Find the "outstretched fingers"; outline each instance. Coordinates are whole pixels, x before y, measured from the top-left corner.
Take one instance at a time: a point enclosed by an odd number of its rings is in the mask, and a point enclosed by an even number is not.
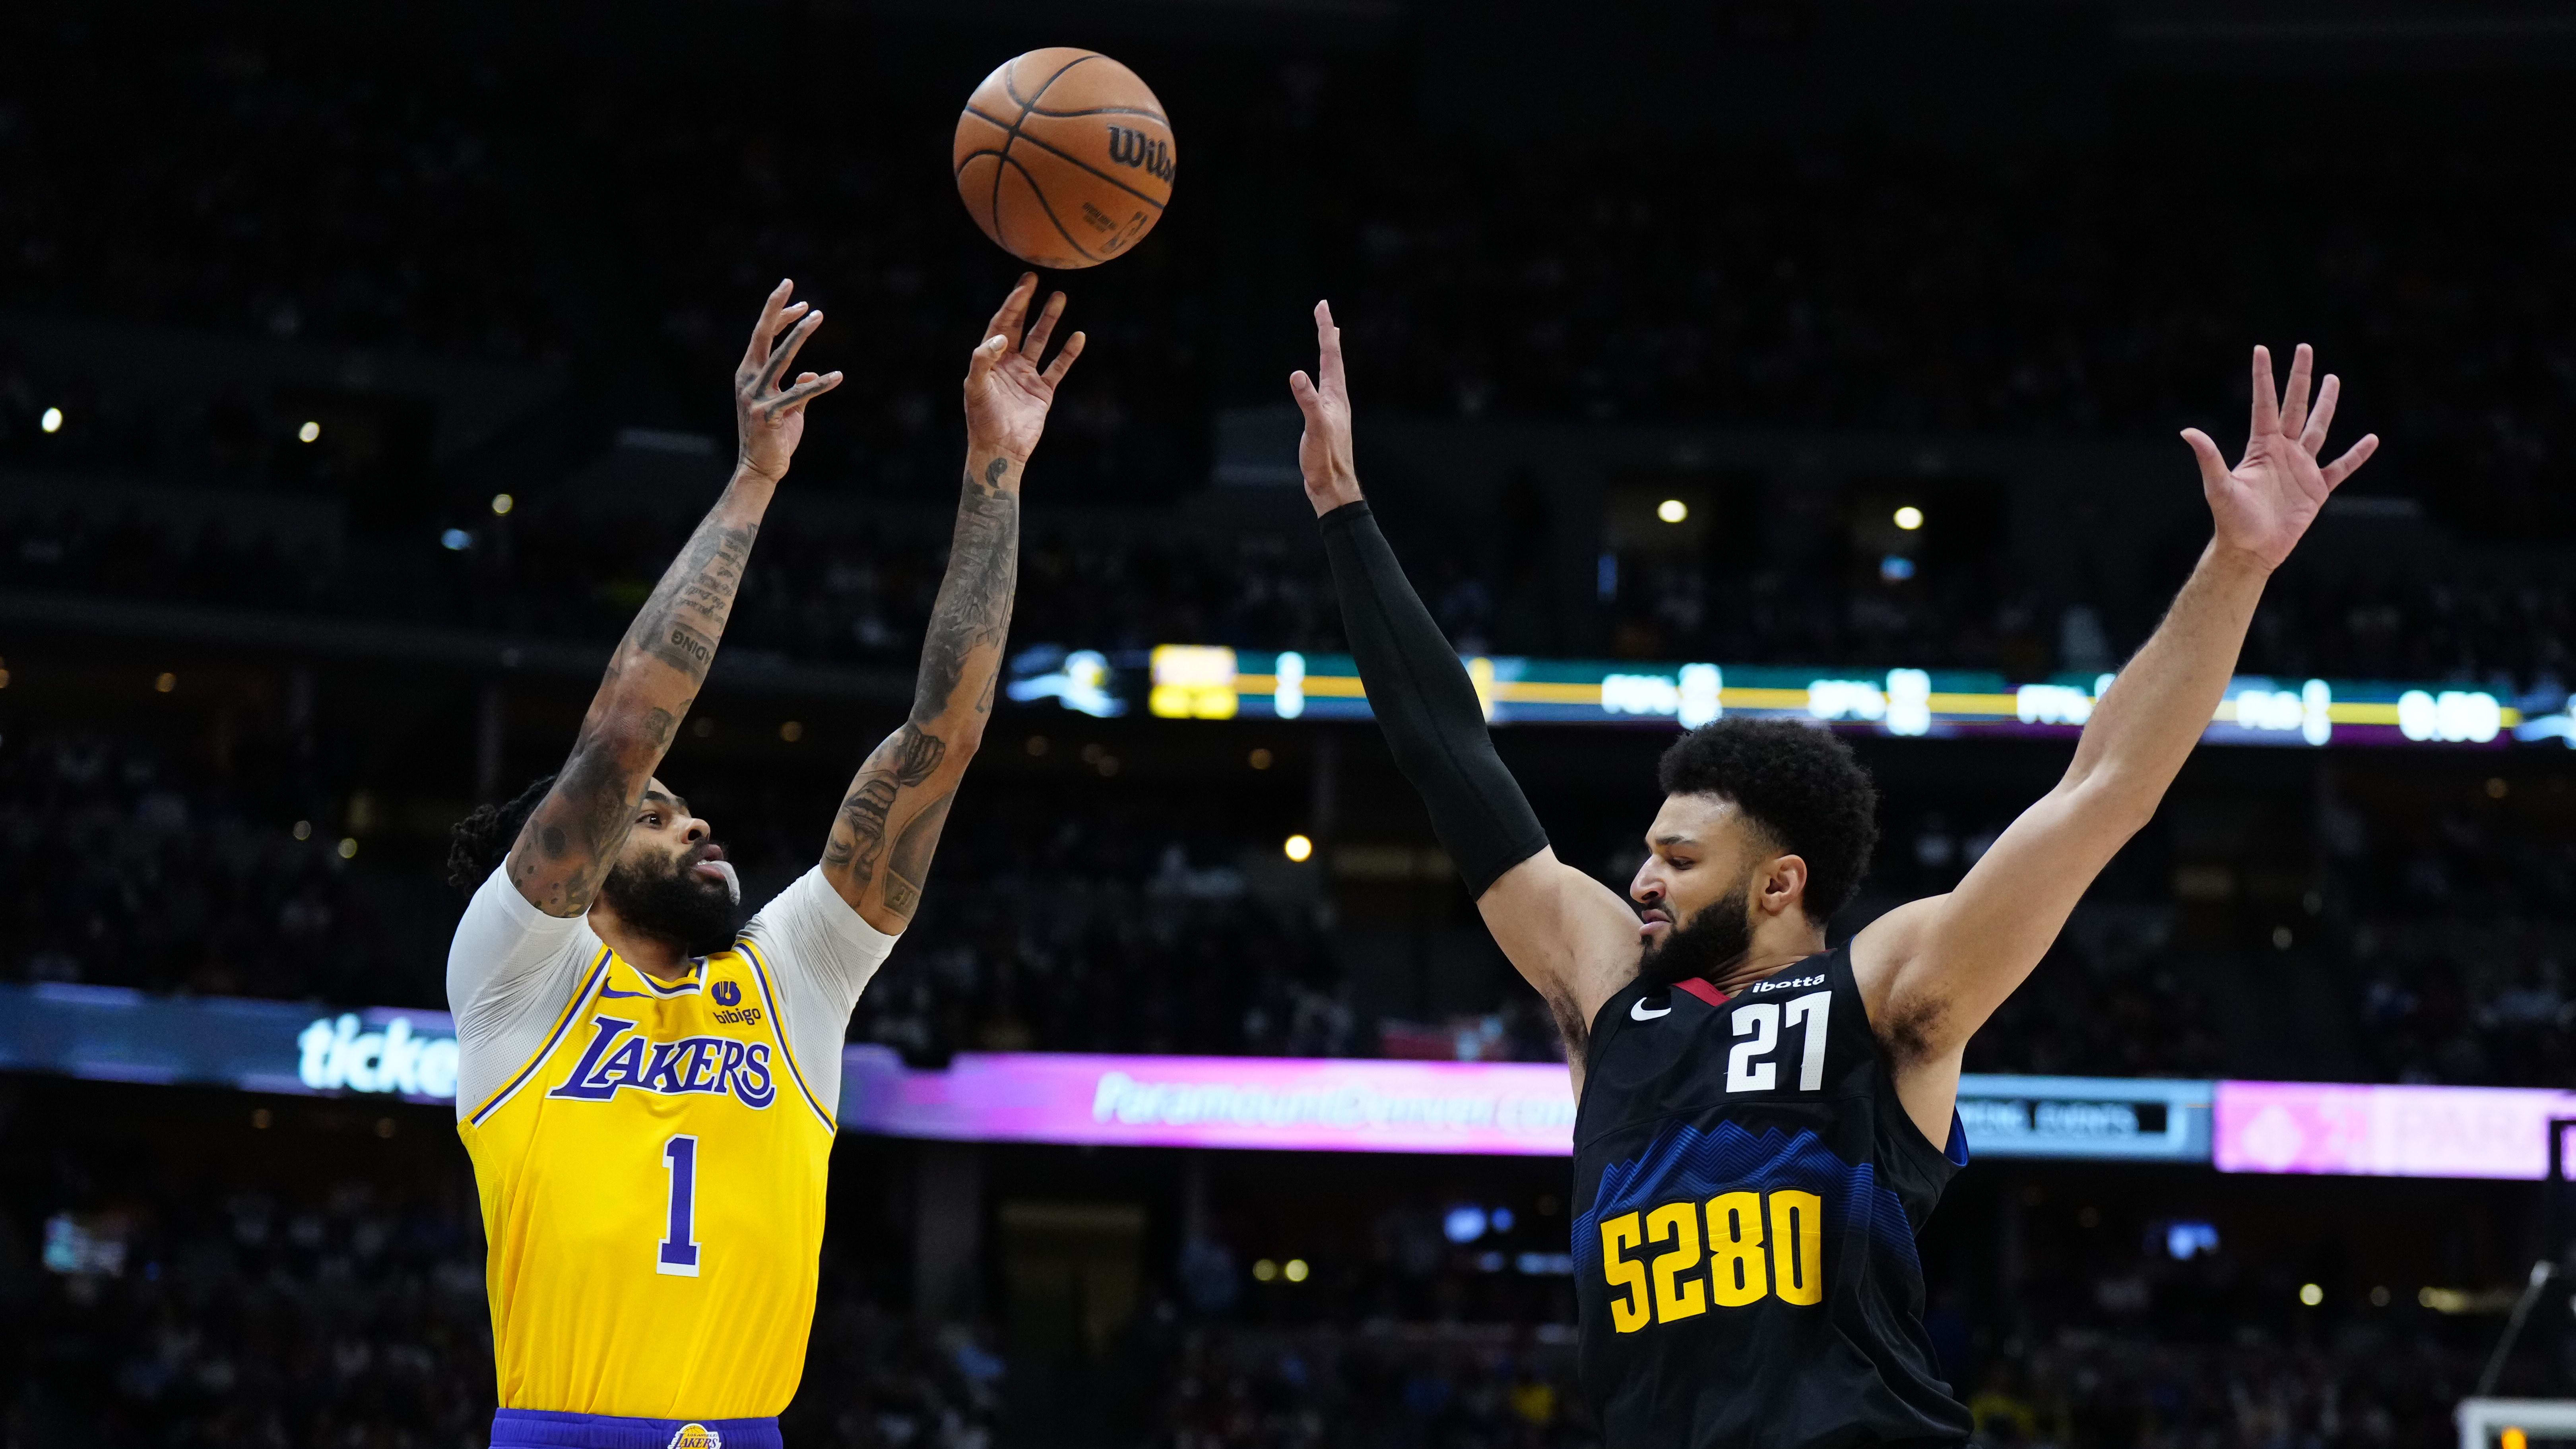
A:
[[[792,291],[792,280],[782,280],[765,299],[746,349],[744,367],[756,373],[765,366],[770,354],[772,341],[778,330],[780,316]]]
[[[1319,301],[1315,310],[1318,338],[1320,379],[1323,392],[1338,398],[1346,398],[1346,379],[1338,327],[1333,320],[1328,301]]]
[[[2302,448],[2313,456],[2321,451],[2325,443],[2339,397],[2340,384],[2338,375],[2328,374],[2320,386],[2315,405],[2308,417],[2300,440]]]
[[[1008,348],[1008,338],[997,332],[988,335],[971,354],[966,384],[970,392],[984,382],[999,363]]]
[[[1045,369],[1041,376],[1050,390],[1060,384],[1082,352],[1086,339],[1085,334],[1077,329],[1066,341],[1053,360]],[[1030,355],[1037,355],[1033,344]]]
[[[2323,470],[2322,476],[2329,489],[2335,488],[2360,468],[2376,451],[2379,441],[2376,434],[2368,434],[2358,441],[2341,457]]]
[[[2216,443],[2204,432],[2196,428],[2185,428],[2180,435],[2192,451],[2202,476],[2205,490],[2213,495],[2224,488],[2229,481],[2230,471]]]
[[[1318,415],[1321,402],[1321,397],[1308,373],[1303,370],[1295,370],[1290,374],[1289,383],[1293,398],[1309,424],[1318,424],[1321,420]]]
[[[2302,436],[2308,417],[2314,354],[2308,344],[2302,343],[2295,346],[2293,363],[2283,401],[2281,428],[2285,436]]]
[[[1016,345],[1020,337],[1028,302],[1035,292],[1038,282],[1036,273],[1024,273],[1005,298],[984,329],[984,335],[988,338],[998,335],[1004,338],[1006,347]]]
[[[774,416],[782,416],[799,411],[814,398],[837,387],[843,379],[843,374],[836,370],[819,376],[810,372],[802,375],[796,385],[762,405]]]
[[[2249,446],[2256,440],[2274,435],[2281,430],[2277,386],[2272,369],[2268,348],[2258,344],[2252,353],[2252,405]]]
[[[822,322],[824,314],[816,310],[806,314],[795,326],[761,372],[761,387],[764,391],[776,386],[778,381],[792,364],[798,352]]]
[[[1066,307],[1066,295],[1059,290],[1051,295],[1034,325],[1030,327],[1020,349],[1033,361],[1044,356],[1047,344],[1056,324]]]

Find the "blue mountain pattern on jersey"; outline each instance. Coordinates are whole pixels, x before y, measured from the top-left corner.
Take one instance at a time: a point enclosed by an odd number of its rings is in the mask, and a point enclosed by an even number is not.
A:
[[[1637,1158],[1613,1161],[1604,1168],[1592,1206],[1575,1220],[1573,1250],[1578,1265],[1598,1269],[1601,1253],[1598,1224],[1604,1219],[1682,1199],[1703,1200],[1724,1191],[1796,1188],[1819,1196],[1828,1236],[1840,1236],[1856,1220],[1874,1239],[1909,1262],[1916,1261],[1915,1229],[1898,1195],[1877,1183],[1872,1164],[1846,1164],[1811,1131],[1801,1129],[1792,1136],[1772,1127],[1756,1135],[1734,1122],[1720,1120],[1708,1133],[1689,1123],[1676,1123],[1658,1134]]]

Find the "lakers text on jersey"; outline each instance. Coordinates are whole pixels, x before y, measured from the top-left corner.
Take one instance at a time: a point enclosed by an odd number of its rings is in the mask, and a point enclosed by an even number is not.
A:
[[[1590,1039],[1576,1131],[1576,1257],[1584,1383],[1599,1407],[1606,1443],[1678,1449],[1821,1449],[1826,1446],[1965,1443],[1971,1421],[1941,1379],[1922,1321],[1924,1289],[1913,1238],[1962,1161],[1928,1142],[1902,1108],[1842,948],[1803,960],[1728,997],[1704,981],[1630,984],[1604,1005]]]
[[[475,1166],[489,1248],[487,1268],[501,1404],[505,1409],[682,1421],[679,1427],[776,1416],[792,1397],[804,1362],[816,1287],[833,1119],[810,1090],[782,1027],[774,978],[758,948],[747,940],[698,964],[690,979],[672,985],[647,976],[602,947],[541,1049],[500,1090],[468,1111],[458,1126]]]

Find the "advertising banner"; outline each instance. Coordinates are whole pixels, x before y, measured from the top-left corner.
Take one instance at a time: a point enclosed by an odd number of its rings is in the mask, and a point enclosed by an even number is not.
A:
[[[1569,1156],[1575,1105],[1567,1072],[1561,1065],[1022,1053],[960,1054],[945,1072],[907,1071],[882,1049],[852,1048],[841,1119],[845,1127],[905,1137],[1107,1145]]]
[[[841,1119],[846,1128],[903,1137],[1103,1145],[1570,1156],[1575,1105],[1569,1074],[1560,1065],[1015,1053],[959,1055],[945,1072],[909,1071],[883,1048],[852,1047]],[[2207,1162],[2212,1082],[1971,1075],[1962,1078],[1959,1110],[1973,1156]]]
[[[2549,1119],[2576,1116],[2576,1093],[2531,1089],[2226,1081],[2216,1084],[2214,1161],[2221,1171],[2255,1173],[2316,1173],[2446,1178],[2543,1179],[2547,1171]]]

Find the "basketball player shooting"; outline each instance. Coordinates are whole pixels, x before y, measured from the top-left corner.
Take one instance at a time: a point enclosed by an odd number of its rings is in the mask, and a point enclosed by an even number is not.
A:
[[[1897,907],[1829,950],[1825,926],[1862,879],[1875,835],[1875,788],[1845,745],[1826,731],[1787,721],[1720,720],[1683,735],[1661,757],[1659,808],[1626,900],[1555,857],[1528,803],[1492,748],[1470,679],[1405,578],[1362,497],[1353,463],[1351,399],[1330,309],[1318,305],[1319,378],[1290,378],[1305,423],[1299,458],[1368,700],[1499,946],[1554,1012],[1578,1091],[1574,1236],[1583,1374],[1609,1444],[1643,1449],[1965,1443],[1971,1419],[1941,1379],[1922,1321],[1924,1289],[1913,1239],[1966,1155],[1954,1104],[1966,1041],[2033,969],[2092,880],[2154,811],[2219,704],[2264,587],[2329,497],[2376,449],[2368,435],[2330,465],[2318,463],[2340,386],[2328,375],[2310,407],[2311,350],[2298,347],[2285,394],[2276,394],[2269,354],[2254,350],[2251,436],[2233,469],[2198,429],[2183,434],[2197,460],[2215,534],[2158,628],[2097,703],[2062,781],[2010,826],[1951,892]]]
[[[451,944],[447,988],[459,1039],[458,1123],[481,1190],[498,1387],[493,1449],[774,1449],[807,1353],[846,1025],[862,990],[913,915],[950,803],[987,723],[1014,597],[1021,476],[1083,334],[1039,366],[1065,301],[1059,292],[1022,334],[1037,280],[1016,285],[986,328],[963,383],[969,448],[951,552],[928,628],[909,717],[859,768],[816,866],[739,925],[739,884],[707,821],[655,773],[711,666],[763,517],[801,439],[807,405],[840,382],[840,373],[784,377],[822,320],[782,282],[766,301],[734,380],[740,454],[731,480],[618,645],[562,771],[457,826],[450,876],[473,894]]]

